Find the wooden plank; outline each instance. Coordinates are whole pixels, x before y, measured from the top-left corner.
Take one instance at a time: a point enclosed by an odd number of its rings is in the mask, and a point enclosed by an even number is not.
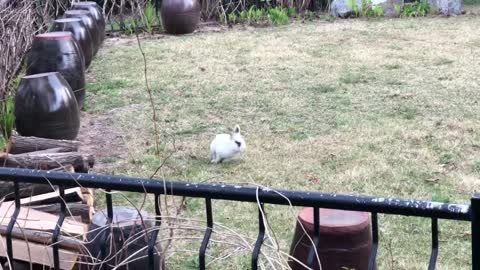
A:
[[[82,186],[81,191],[81,192],[83,196],[83,202],[89,206],[93,206],[94,202],[94,189],[90,188],[83,188]]]
[[[78,222],[83,222],[82,220],[82,216],[69,216],[68,218],[67,216],[65,220],[68,220]]]
[[[20,210],[15,227],[19,227],[23,229],[37,230],[46,231],[53,231],[56,227],[58,216],[27,208],[28,207],[21,207]],[[82,223],[65,220],[60,231],[64,234],[69,235],[84,235],[87,230],[87,225]],[[13,202],[8,202],[0,204],[0,225],[7,226],[10,221],[10,217],[13,215],[15,209]]]
[[[14,258],[21,261],[30,262],[51,267],[54,267],[53,258],[53,251],[51,247],[44,245],[32,242],[28,242],[24,240],[12,239],[13,255]],[[59,249],[60,265],[60,269],[71,270],[74,266],[79,256],[80,255],[76,252],[63,249]],[[6,237],[0,237],[1,244],[0,245],[0,256],[7,257],[6,246]]]
[[[25,198],[21,199],[21,205],[36,205],[49,204],[58,203],[62,201],[59,195],[59,191],[58,191],[38,195]],[[80,188],[79,187],[75,188],[65,189],[65,202],[79,202],[83,200],[83,195]]]
[[[22,240],[26,239],[29,241],[39,243],[44,245],[48,245],[52,243],[52,237],[53,233],[51,232],[40,231],[32,230],[25,230],[18,228],[14,227],[12,231],[12,237]],[[84,247],[84,242],[78,239],[73,237],[59,236],[58,243],[61,248],[69,249],[77,251],[81,251]],[[6,235],[7,226],[0,226],[0,235]]]

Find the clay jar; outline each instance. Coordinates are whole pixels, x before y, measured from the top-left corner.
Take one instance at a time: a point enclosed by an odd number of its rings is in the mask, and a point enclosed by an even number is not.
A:
[[[150,269],[149,264],[148,251],[147,247],[155,225],[152,220],[152,216],[142,210],[140,211],[131,207],[113,206],[113,218],[111,224],[108,220],[106,209],[98,211],[93,217],[88,228],[86,249],[88,249],[90,256],[83,256],[88,264],[91,256],[96,256],[101,254],[102,247],[107,251],[106,255],[102,261],[106,262],[99,267],[82,264],[79,265],[79,270],[85,270],[89,269],[100,270],[110,270],[114,268],[119,270],[138,269]],[[157,244],[154,254],[154,269],[164,270],[165,266],[161,260],[161,247]],[[122,261],[129,261],[121,266]],[[161,240],[159,234],[157,240]],[[102,229],[107,226],[108,230]]]
[[[90,33],[93,43],[93,49],[94,55],[95,55],[99,48],[101,42],[100,39],[100,32],[99,27],[96,22],[94,18],[90,13],[89,11],[83,10],[69,10],[65,12],[64,17],[67,18],[80,18]]]
[[[318,264],[318,258],[314,255],[312,269],[346,269],[367,270],[369,257],[371,252],[372,242],[372,238],[369,214],[364,212],[360,212],[321,208],[319,211],[319,222],[320,242],[317,250],[322,267],[320,268]],[[291,247],[290,254],[299,261],[307,264],[310,251],[312,247],[311,239],[314,239],[314,233],[313,208],[305,208],[299,213],[297,223]],[[307,269],[293,259],[288,263],[293,270]]]
[[[167,33],[174,34],[184,34],[193,32],[196,28],[199,22],[200,16],[200,5],[198,0],[163,0],[161,8],[161,15],[164,27]]]
[[[50,72],[59,72],[69,84],[76,98],[80,109],[83,105],[85,94],[85,71],[82,52],[77,42],[70,32],[51,32],[42,34],[36,36],[33,43],[27,59],[27,64],[26,75]]]
[[[100,44],[105,38],[105,29],[106,25],[102,10],[101,9],[96,2],[88,1],[84,2],[80,2],[74,3],[72,5],[72,9],[75,10],[85,10],[89,12],[92,15],[96,22],[98,27],[98,30],[100,34]]]
[[[74,140],[78,134],[80,122],[78,106],[70,86],[60,73],[55,72],[31,75],[23,77],[16,92],[14,109],[16,129],[22,136],[34,136],[44,138]]]
[[[50,30],[51,32],[58,31],[66,31],[71,32],[73,36],[77,41],[82,51],[85,61],[85,68],[89,67],[93,57],[93,41],[90,33],[83,23],[81,19],[77,18],[65,18],[61,19],[58,19],[54,21]]]

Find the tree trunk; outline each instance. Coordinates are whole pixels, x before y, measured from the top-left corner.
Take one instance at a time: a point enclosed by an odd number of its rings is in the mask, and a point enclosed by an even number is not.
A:
[[[42,150],[53,148],[61,148],[62,152],[73,152],[78,151],[80,145],[80,141],[62,140],[57,140],[41,138],[33,137],[27,137],[12,135],[10,139],[9,143],[7,147],[7,152],[11,154],[18,154],[37,151]]]
[[[93,215],[93,208],[85,204],[79,203],[67,203],[66,206],[67,209],[66,214],[68,216],[80,216],[83,223],[89,224]],[[29,206],[29,208],[39,211],[57,215],[61,212],[61,208],[60,204],[49,204],[45,205]]]
[[[33,153],[20,154],[16,155],[10,154],[0,154],[0,165],[3,165],[7,167],[14,167],[36,169],[49,170],[71,164],[74,168],[76,172],[88,172],[89,168],[93,167],[94,161],[93,155],[86,155],[76,152],[54,153],[41,153],[31,152]]]
[[[48,184],[46,180],[43,184],[23,183],[19,183],[20,193],[21,198],[33,196],[46,193],[52,192],[55,190]],[[14,193],[14,182],[0,182],[0,201],[3,197],[7,200],[11,200],[15,198]]]

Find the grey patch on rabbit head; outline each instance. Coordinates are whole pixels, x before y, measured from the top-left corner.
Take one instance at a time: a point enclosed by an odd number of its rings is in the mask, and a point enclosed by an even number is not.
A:
[[[236,133],[240,133],[240,129],[239,125],[237,125],[234,127],[234,131],[232,132]]]

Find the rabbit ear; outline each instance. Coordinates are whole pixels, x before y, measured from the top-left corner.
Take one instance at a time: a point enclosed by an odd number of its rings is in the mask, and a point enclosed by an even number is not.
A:
[[[236,133],[240,133],[240,129],[239,125],[237,125],[234,127],[234,131],[232,132]]]

